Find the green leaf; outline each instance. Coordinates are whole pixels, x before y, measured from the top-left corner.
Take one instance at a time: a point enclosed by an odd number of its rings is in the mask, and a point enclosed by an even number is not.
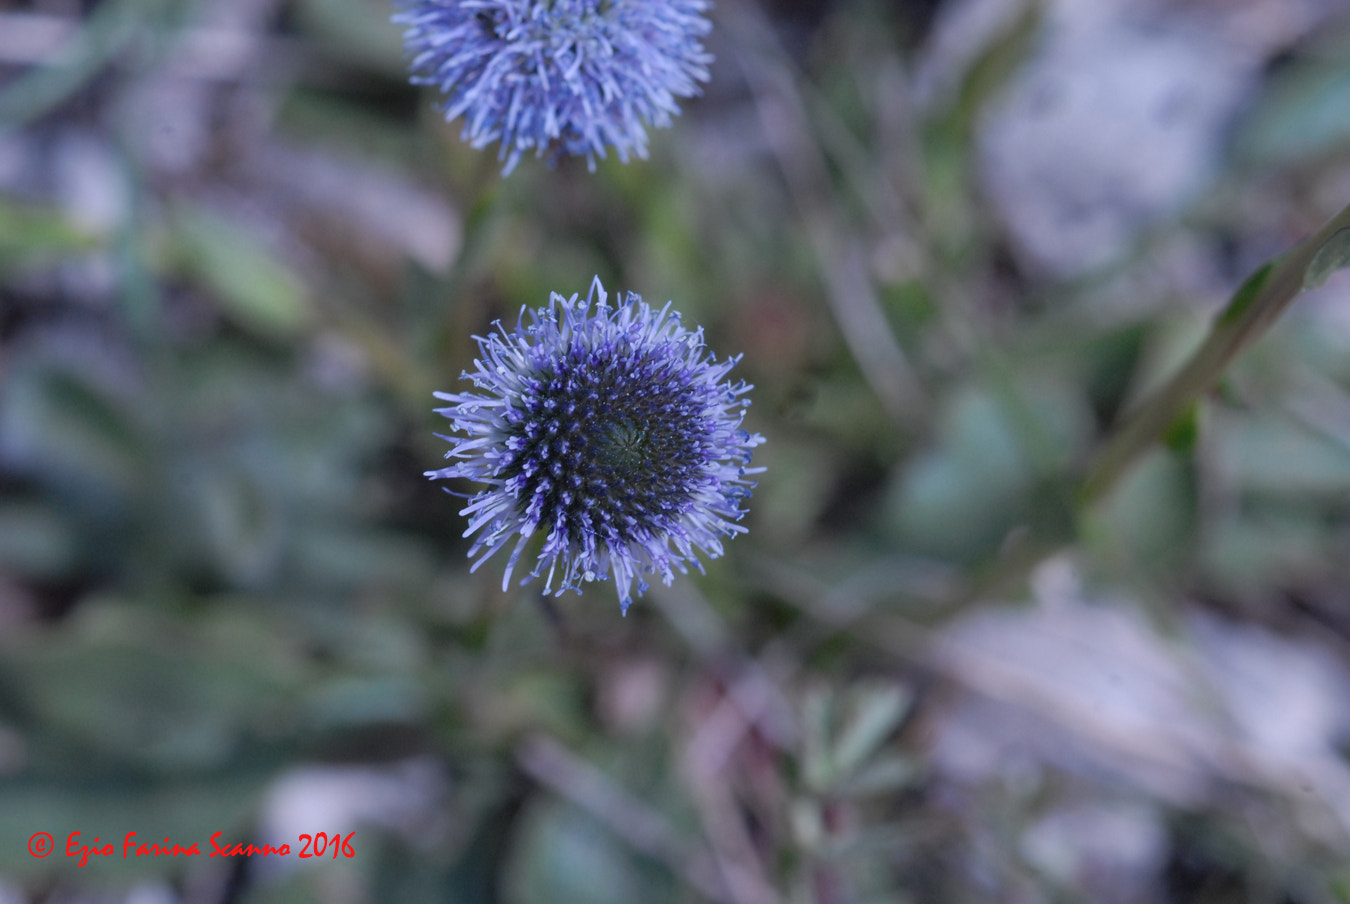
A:
[[[201,207],[183,206],[176,212],[173,256],[185,271],[212,291],[229,315],[241,325],[270,338],[288,338],[299,332],[311,321],[313,314],[302,280],[290,267],[241,224],[230,221]]]
[[[1238,489],[1287,498],[1325,499],[1332,494],[1343,499],[1350,493],[1350,451],[1340,443],[1317,434],[1299,424],[1275,415],[1239,419],[1215,419],[1214,461]]]
[[[649,869],[642,869],[619,839],[584,813],[570,806],[554,804],[533,807],[527,814],[506,868],[506,901],[510,904],[630,904],[636,902],[659,904],[673,900],[671,884]]]
[[[100,753],[111,760],[168,772],[219,768],[247,738],[270,730],[289,710],[296,679],[286,654],[263,632],[229,624],[228,614],[207,622],[170,619],[139,606],[109,601],[87,601],[61,634],[10,651],[0,664],[0,681],[17,711],[27,714],[27,728]]]
[[[829,691],[821,685],[808,688],[802,703],[802,748],[801,759],[802,781],[806,787],[818,792],[825,791],[833,780],[833,771],[828,742],[830,730],[832,703]]]
[[[913,758],[898,756],[881,756],[870,762],[838,784],[833,790],[836,795],[843,798],[860,799],[894,793],[912,785],[920,778],[921,771]]]
[[[898,686],[868,686],[857,690],[857,698],[833,746],[832,757],[837,776],[849,776],[877,751],[904,718],[912,701],[912,693]]]
[[[1323,520],[1304,512],[1275,510],[1255,512],[1227,518],[1205,532],[1201,561],[1208,579],[1224,593],[1237,600],[1268,607],[1273,589],[1290,583],[1329,579],[1328,564],[1336,560],[1339,541]]]
[[[376,70],[391,76],[400,77],[406,72],[403,45],[399,27],[391,23],[388,4],[383,0],[301,0],[297,5],[297,15],[303,30],[333,44],[333,49]]]
[[[1182,415],[1168,428],[1163,437],[1163,441],[1167,448],[1180,455],[1187,456],[1193,452],[1198,441],[1200,432],[1199,419],[1199,406],[1198,401],[1193,401]]]
[[[1228,326],[1240,320],[1246,311],[1259,296],[1261,290],[1274,268],[1276,262],[1269,262],[1258,269],[1239,287],[1217,321],[1217,326]]]
[[[309,524],[292,539],[295,570],[313,586],[342,586],[377,584],[384,586],[424,586],[430,582],[435,572],[433,557],[422,540],[388,531],[336,529],[325,524]]]
[[[0,503],[0,570],[10,570],[24,576],[50,578],[63,574],[70,568],[75,559],[75,526],[48,506],[32,503]]]
[[[99,244],[95,237],[79,229],[58,211],[20,204],[0,197],[0,270],[21,269],[57,263],[65,256],[95,248]]]
[[[0,430],[6,437],[9,456],[31,474],[77,498],[85,509],[98,508],[110,499],[123,504],[143,490],[151,476],[152,448],[150,436],[130,394],[100,382],[96,373],[80,373],[84,360],[56,361],[54,357],[17,365],[0,384]]]
[[[423,718],[429,709],[425,689],[412,678],[394,675],[368,677],[348,676],[328,682],[314,695],[310,713],[320,728],[330,729],[401,722],[413,723]]]
[[[1330,879],[1330,887],[1337,900],[1343,904],[1350,904],[1350,873],[1343,873]]]
[[[1304,290],[1316,288],[1322,285],[1332,273],[1350,264],[1350,227],[1339,229],[1318,249],[1304,274],[1303,285]]]
[[[32,67],[6,83],[0,93],[0,134],[20,129],[62,104],[98,73],[121,49],[138,37],[144,38],[148,25],[158,25],[166,0],[109,0],[96,6],[72,39],[64,43],[46,64]]]
[[[1189,550],[1191,532],[1195,525],[1197,499],[1191,468],[1179,457],[1160,448],[1144,454],[1136,466],[1123,476],[1118,490],[1091,511],[1089,521],[1095,549],[1103,559],[1125,569],[1147,568],[1155,570],[1174,566]]]
[[[195,507],[200,518],[200,529],[217,565],[223,574],[238,584],[255,584],[274,576],[281,553],[285,530],[278,506],[283,502],[233,467],[219,466],[198,469],[191,486]]]
[[[1350,120],[1344,113],[1350,106],[1350,73],[1344,48],[1330,48],[1326,53],[1296,61],[1276,73],[1249,115],[1240,125],[1235,143],[1239,156],[1264,168],[1300,163],[1330,152],[1350,142]]]
[[[954,105],[949,114],[948,128],[962,147],[966,146],[980,114],[989,101],[1005,88],[1030,58],[1042,32],[1045,15],[1042,2],[1031,2],[1026,4],[982,50],[963,75]]]
[[[1074,387],[1062,381],[1021,378],[1017,387],[1005,387],[994,393],[982,385],[970,385],[955,393],[945,404],[935,446],[907,461],[888,492],[889,524],[899,540],[923,552],[958,559],[975,559],[992,553],[1012,528],[1024,522],[1034,506],[1047,525],[1065,520],[1052,483],[1047,481],[1040,451],[1046,449],[1059,461],[1069,460],[1084,445],[1088,419],[1083,398]]]

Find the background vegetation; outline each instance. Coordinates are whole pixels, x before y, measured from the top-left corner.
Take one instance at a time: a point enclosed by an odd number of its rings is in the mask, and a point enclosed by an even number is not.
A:
[[[1185,2],[718,2],[712,81],[642,163],[524,162],[508,181],[406,82],[399,36],[383,0],[27,0],[0,9],[0,902],[288,902],[1271,902],[1350,902],[1350,331],[1344,278],[1306,296],[1100,505],[1078,506],[1072,487],[1112,424],[1197,344],[1214,312],[1257,265],[1311,233],[1350,199],[1350,16],[1331,0]],[[655,588],[623,618],[609,589],[557,598],[501,587],[497,562],[469,576],[458,502],[421,477],[444,453],[431,391],[452,390],[492,321],[586,287],[597,273],[608,287],[674,303],[755,386],[749,426],[768,438],[745,535],[702,576]],[[299,833],[356,831],[351,860],[108,859],[80,868],[61,851],[68,832],[110,838],[294,842]],[[58,855],[34,859],[26,842],[38,830],[58,838]]]

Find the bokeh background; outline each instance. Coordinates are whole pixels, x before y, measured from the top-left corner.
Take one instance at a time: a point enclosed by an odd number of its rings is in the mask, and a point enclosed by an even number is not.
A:
[[[0,902],[168,904],[706,902],[1027,902],[1321,904],[1350,901],[1350,286],[1337,277],[1304,298],[1102,505],[1075,510],[1072,484],[1112,423],[1186,354],[1242,278],[1350,202],[1350,5],[1342,0],[718,0],[711,81],[642,163],[526,162],[506,181],[406,82],[400,36],[384,0],[12,0],[0,3]],[[534,585],[501,593],[499,562],[468,574],[460,502],[420,476],[444,454],[431,391],[454,391],[480,334],[554,292],[585,292],[593,277],[681,310],[756,388],[747,426],[766,435],[748,529],[708,571],[652,590],[622,619],[610,588],[546,599]],[[65,858],[68,833],[118,841],[291,843],[302,833],[352,833],[352,858]],[[1058,537],[1052,555],[1018,558],[1026,535]],[[28,837],[52,832],[58,852],[33,858]]]

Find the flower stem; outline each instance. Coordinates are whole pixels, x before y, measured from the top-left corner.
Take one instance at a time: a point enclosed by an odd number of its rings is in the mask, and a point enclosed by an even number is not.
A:
[[[1320,284],[1330,272],[1350,264],[1350,206],[1346,207],[1312,236],[1253,273],[1236,292],[1215,321],[1205,341],[1167,384],[1143,400],[1111,433],[1088,463],[1076,492],[1079,514],[1104,499],[1134,464],[1218,380],[1235,357],[1263,335],[1302,291]],[[1024,581],[1039,563],[1074,540],[1072,534],[1044,528],[1027,530],[1011,538],[999,555],[972,583],[954,595],[952,602],[959,605],[1003,591]]]
[[[1104,498],[1142,454],[1185,412],[1188,406],[1213,387],[1236,356],[1265,334],[1299,293],[1319,283],[1332,270],[1345,263],[1350,241],[1350,206],[1346,207],[1314,234],[1278,258],[1264,265],[1245,281],[1215,321],[1206,340],[1168,383],[1145,399],[1112,433],[1089,462],[1078,495],[1083,509]]]

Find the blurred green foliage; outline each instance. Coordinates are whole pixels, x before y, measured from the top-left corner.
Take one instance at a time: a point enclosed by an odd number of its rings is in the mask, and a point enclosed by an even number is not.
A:
[[[1347,175],[1345,20],[1260,82],[1209,187],[1100,272],[1062,279],[1022,264],[981,183],[980,142],[987,112],[1041,46],[1049,4],[1029,3],[955,68],[954,87],[921,103],[910,92],[933,25],[922,4],[846,2],[767,11],[737,1],[717,10],[714,81],[670,131],[654,132],[651,162],[523,166],[504,182],[492,153],[473,152],[403,80],[398,37],[382,1],[103,3],[35,3],[0,15],[69,19],[71,37],[50,63],[3,65],[0,87],[0,874],[33,901],[126,891],[145,877],[168,877],[180,899],[273,902],[1080,901],[1348,901],[1345,826],[1328,829],[1260,783],[1180,803],[1096,770],[1013,763],[983,784],[952,777],[933,741],[969,685],[941,663],[943,628],[991,605],[1023,606],[1031,568],[1000,569],[1027,535],[1063,543],[1100,605],[1138,607],[1165,638],[1194,610],[1286,632],[1349,639],[1350,323],[1333,311],[1343,279],[1296,310],[1189,413],[1098,508],[1076,510],[1072,488],[1101,437],[1198,342],[1206,319],[1178,296],[1197,285],[1218,297],[1341,206],[1323,197]],[[431,390],[453,390],[476,351],[472,337],[556,292],[582,292],[597,273],[608,288],[670,300],[756,388],[748,426],[768,436],[746,534],[702,575],[654,590],[623,619],[607,590],[552,600],[467,568],[460,503],[420,477],[445,452]],[[34,859],[26,846],[33,831],[113,838],[258,840],[277,811],[277,782],[315,765],[394,769],[428,760],[443,781],[406,784],[415,806],[333,792],[331,831],[357,829],[356,859],[242,872],[193,859]],[[1026,854],[1029,827],[1061,802],[1128,798],[1157,808],[1168,846],[1140,891],[1101,876],[1056,877]],[[871,303],[914,379],[910,409],[893,411],[847,315]],[[234,65],[200,50],[230,16],[253,55]],[[1170,283],[1161,263],[1168,248],[1198,249],[1194,273]],[[528,755],[539,737],[554,740],[571,760]],[[99,149],[92,161],[66,152],[76,139]],[[866,292],[844,287],[855,260]],[[318,160],[344,175],[320,182]]]

